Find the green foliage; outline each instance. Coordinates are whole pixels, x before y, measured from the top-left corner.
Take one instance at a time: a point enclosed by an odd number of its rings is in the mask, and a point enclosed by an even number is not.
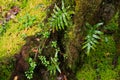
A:
[[[47,61],[45,56],[39,56],[39,58],[44,66],[46,67],[50,64],[49,61]]]
[[[48,68],[47,69],[50,73],[50,75],[55,75],[57,70],[60,74],[61,72],[61,71],[59,67],[59,64],[58,59],[59,61],[58,56],[58,52],[60,51],[58,47],[57,49],[57,42],[55,41],[53,41],[51,45],[54,49],[55,47],[55,53],[54,57],[51,57],[49,61],[47,60],[45,56],[40,55],[39,58],[44,66]]]
[[[43,37],[45,38],[49,38],[50,34],[51,33],[47,31],[43,33]]]
[[[53,48],[57,48],[57,41],[52,41],[51,45]]]
[[[14,70],[13,67],[14,66],[13,62],[14,64],[13,59],[7,57],[7,59],[5,58],[0,59],[0,80],[9,80],[13,70]]]
[[[58,63],[59,58],[58,60],[58,55],[59,49],[56,49],[56,52],[54,57],[52,58],[51,56],[51,66],[48,67],[48,70],[51,72],[49,73],[55,75],[56,73],[56,69],[60,74],[61,72],[61,71],[59,67],[59,61]]]
[[[63,0],[62,1],[62,8],[60,9],[55,3],[55,8],[53,9],[53,13],[52,13],[50,18],[48,19],[49,23],[49,24],[52,28],[53,32],[56,30],[59,31],[57,30],[62,30],[63,29],[64,31],[65,27],[68,27],[71,23],[71,14],[75,13],[73,11],[69,11],[69,7],[67,7],[65,8]]]
[[[116,46],[114,41],[113,36],[107,35],[103,35],[102,38],[102,42],[98,45],[100,46],[97,46],[95,51],[93,50],[91,51],[91,55],[86,57],[85,60],[84,58],[85,63],[78,73],[77,72],[77,76],[78,80],[98,80],[98,77],[101,80],[120,80],[115,78],[118,78],[118,72],[120,69],[120,68],[118,69],[113,69],[113,65],[111,64],[113,60],[113,56],[116,55],[113,53],[116,53]],[[94,76],[93,74],[94,72]]]
[[[77,80],[95,80],[96,74],[95,70],[89,65],[87,65],[87,64],[83,66],[80,71],[77,72],[76,76]]]
[[[28,28],[34,25],[34,23],[36,19],[36,17],[35,16],[31,16],[31,15],[27,13],[26,15],[19,19],[19,20],[22,25],[22,29]]]
[[[86,49],[86,53],[88,56],[92,48],[94,51],[96,47],[99,42],[100,41],[97,41],[101,39],[100,35],[104,34],[99,30],[96,29],[104,23],[99,23],[93,26],[88,23],[86,23],[86,27],[88,28],[86,37],[85,38],[85,43],[84,41],[82,49]]]
[[[61,71],[59,67],[58,56],[58,51],[60,51],[56,49],[56,52],[54,57],[51,57],[50,61],[47,61],[45,56],[39,56],[39,58],[44,66],[48,68],[47,69],[50,73],[50,75],[55,75],[57,70],[60,74],[61,72]]]
[[[29,70],[25,72],[26,77],[30,80],[31,78],[32,80],[33,76],[34,70],[36,66],[36,62],[31,59],[33,58],[29,58],[29,66],[30,64]]]
[[[105,63],[101,64],[103,63],[99,64],[101,63],[98,64],[98,69],[97,70],[99,73],[101,80],[116,80],[116,79],[118,75],[116,71],[114,70],[112,70],[112,66],[107,64],[103,64]]]

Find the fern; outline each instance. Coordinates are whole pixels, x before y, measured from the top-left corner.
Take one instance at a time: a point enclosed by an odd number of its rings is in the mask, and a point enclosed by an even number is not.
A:
[[[50,27],[52,27],[53,33],[55,30],[59,31],[57,30],[62,30],[63,29],[64,30],[66,25],[67,28],[70,24],[71,20],[71,14],[75,13],[72,11],[67,10],[69,9],[69,7],[65,8],[63,0],[62,1],[62,8],[60,9],[55,3],[55,6],[53,10],[53,13],[52,13],[50,18],[48,19]]]
[[[84,41],[82,49],[86,49],[86,53],[88,56],[91,50],[95,50],[96,47],[99,42],[98,40],[99,40],[102,38],[99,36],[103,34],[101,31],[97,30],[98,27],[102,25],[103,25],[103,23],[99,23],[93,26],[88,23],[86,23],[86,26],[88,29],[87,33],[88,32],[86,37],[85,38],[85,43]]]

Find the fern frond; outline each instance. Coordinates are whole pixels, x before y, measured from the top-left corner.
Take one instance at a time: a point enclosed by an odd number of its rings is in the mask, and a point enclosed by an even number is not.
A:
[[[93,26],[88,23],[86,23],[86,27],[88,28],[88,32],[86,37],[85,38],[85,43],[84,41],[82,49],[86,49],[86,54],[89,55],[91,50],[95,50],[96,47],[99,42],[100,41],[97,41],[101,39],[101,35],[104,33],[96,29],[98,28],[98,27],[102,25],[102,23],[99,23]]]
[[[70,11],[68,8],[70,7],[65,8],[63,0],[62,1],[62,9],[60,9],[55,3],[55,6],[53,10],[53,13],[52,13],[50,18],[48,19],[49,23],[49,24],[51,27],[54,33],[54,30],[58,30],[56,31],[61,30],[63,29],[64,31],[65,27],[68,27],[71,23],[70,24],[71,20],[71,14],[75,13],[73,12],[75,11]]]

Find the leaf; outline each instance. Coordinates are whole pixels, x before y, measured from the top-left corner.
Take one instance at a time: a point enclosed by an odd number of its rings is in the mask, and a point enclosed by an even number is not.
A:
[[[60,74],[61,72],[61,71],[58,65],[56,65],[56,69],[57,69]]]
[[[57,21],[58,27],[61,31],[61,24],[59,24],[63,21],[60,21],[60,17],[58,17]]]
[[[98,41],[96,39],[92,39],[93,42],[97,44],[98,44]]]
[[[87,51],[87,55],[89,55],[91,47],[90,43],[89,45],[88,43]]]
[[[91,44],[87,43],[81,48],[84,49],[86,48]]]
[[[64,25],[62,16],[60,16],[60,23],[63,30],[64,30]]]
[[[93,27],[97,28],[102,25],[103,25],[103,23],[99,23],[97,24]]]
[[[56,18],[56,15],[55,14],[51,14],[53,18]]]
[[[97,35],[93,34],[93,37],[97,39],[99,39],[101,38]]]
[[[64,2],[63,0],[62,1],[62,10],[65,9]]]
[[[54,8],[53,11],[55,14],[59,14],[58,13]]]
[[[55,4],[55,8],[56,8],[58,12],[61,11],[59,7]]]
[[[102,35],[103,33],[103,32],[96,30],[95,29],[95,34],[97,34]]]
[[[66,26],[68,26],[68,25],[65,14],[62,14],[63,18],[63,20]]]

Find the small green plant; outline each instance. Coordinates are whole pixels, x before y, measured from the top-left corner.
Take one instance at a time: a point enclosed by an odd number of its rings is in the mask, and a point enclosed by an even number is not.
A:
[[[53,48],[57,48],[57,41],[53,41],[52,40],[51,45]]]
[[[50,61],[47,61],[45,56],[39,56],[40,61],[41,59],[42,65],[43,63],[46,68],[50,63],[48,62]]]
[[[23,26],[22,29],[28,28],[32,26],[32,24],[33,26],[36,19],[36,17],[35,16],[31,16],[31,15],[27,13],[26,15],[21,18],[20,18],[19,22],[20,20],[20,24],[21,22]]]
[[[44,66],[48,68],[47,69],[50,73],[50,75],[55,75],[57,70],[60,74],[61,72],[61,71],[59,67],[58,56],[58,54],[59,50],[57,48],[56,51],[55,56],[50,58],[50,61],[47,61],[45,56],[39,56],[39,58]]]
[[[59,61],[58,56],[58,52],[60,51],[58,47],[57,49],[57,42],[56,41],[52,41],[51,47],[52,46],[54,49],[55,47],[55,53],[54,57],[51,57],[49,61],[47,60],[45,56],[39,56],[39,58],[44,66],[48,68],[47,69],[50,73],[50,75],[55,75],[57,70],[60,74],[61,72],[61,71],[59,67],[59,64],[58,59]]]
[[[47,32],[43,32],[43,37],[45,38],[49,38],[50,34],[50,32],[46,31]]]
[[[98,27],[102,25],[103,25],[103,23],[99,23],[93,26],[88,23],[86,23],[86,27],[88,28],[87,34],[85,38],[85,43],[84,41],[82,49],[86,49],[86,53],[88,56],[92,48],[94,51],[96,47],[99,42],[100,41],[97,41],[101,39],[100,35],[104,34],[99,30],[97,30]]]
[[[34,70],[36,66],[36,62],[31,59],[33,58],[29,58],[29,66],[30,64],[29,70],[25,72],[26,77],[30,80],[31,78],[32,80],[33,76]]]
[[[65,29],[65,27],[68,27],[71,23],[71,14],[75,13],[74,12],[69,10],[69,7],[67,7],[65,8],[63,0],[62,1],[62,9],[60,9],[55,3],[55,8],[53,9],[53,13],[51,14],[52,16],[48,19],[50,27],[52,27],[53,33],[56,29],[57,31],[60,30]]]

